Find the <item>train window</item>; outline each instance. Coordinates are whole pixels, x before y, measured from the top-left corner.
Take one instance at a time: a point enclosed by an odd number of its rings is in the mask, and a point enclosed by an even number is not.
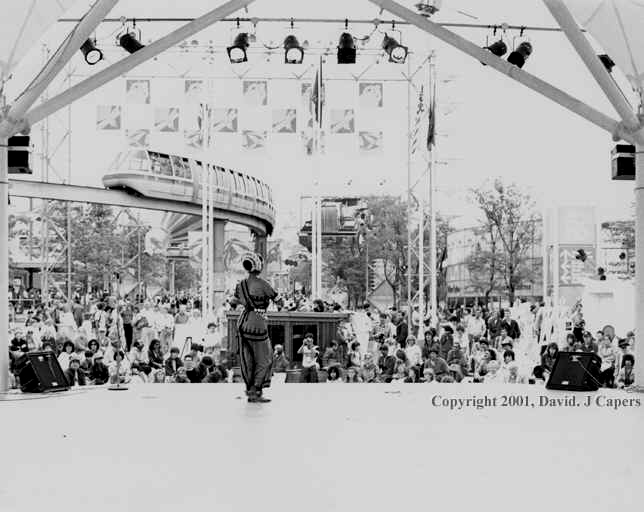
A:
[[[225,173],[223,169],[219,166],[215,166],[214,169],[215,174],[216,186],[219,189],[228,189],[225,177]]]
[[[151,169],[153,173],[166,176],[172,176],[172,169],[170,160],[168,156],[163,154],[150,152]]]
[[[149,171],[149,162],[146,150],[134,149],[129,152],[127,164],[128,170],[137,171]]]
[[[247,195],[248,191],[245,178],[241,173],[237,173],[238,182],[240,183],[240,193],[243,195]]]
[[[171,156],[172,165],[174,172],[174,177],[182,179],[190,179],[191,175],[190,170],[187,159],[182,158],[181,156]]]
[[[195,161],[196,168],[198,169],[199,175],[200,176],[202,176],[203,171],[202,162],[200,161]]]
[[[231,189],[234,193],[239,194],[240,192],[240,188],[236,179],[235,173],[231,170],[228,171],[228,172],[231,185]]]
[[[255,178],[253,178],[254,185],[255,189],[256,198],[259,199],[263,199],[263,195],[261,192],[261,187],[259,181]]]

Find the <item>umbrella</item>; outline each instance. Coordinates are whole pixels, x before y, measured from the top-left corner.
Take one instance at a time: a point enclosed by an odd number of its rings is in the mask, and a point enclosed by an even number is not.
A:
[[[627,77],[634,89],[642,92],[644,76],[644,0],[564,0],[564,2],[579,24],[589,32]]]
[[[77,0],[22,0],[2,2],[2,16],[0,16],[0,61],[0,84],[5,81],[15,67],[26,54],[39,40],[44,32],[54,24],[59,16],[72,6]]]

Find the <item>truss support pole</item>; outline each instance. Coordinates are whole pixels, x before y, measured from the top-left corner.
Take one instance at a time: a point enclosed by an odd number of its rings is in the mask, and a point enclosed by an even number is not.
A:
[[[635,139],[630,131],[618,121],[548,83],[494,55],[455,33],[419,15],[407,8],[392,0],[368,0],[375,4],[455,48],[509,77],[612,134],[615,139],[621,139],[634,143]]]
[[[628,128],[634,130],[639,129],[640,123],[631,106],[626,100],[618,87],[598,57],[583,33],[578,26],[572,15],[562,0],[543,0],[545,4],[590,72]]]
[[[8,158],[7,137],[0,136],[0,287],[0,392],[6,391],[9,387],[9,305],[8,294],[9,278],[8,265],[9,261],[8,248],[8,239],[9,235],[8,228]]]
[[[34,123],[30,122],[25,124],[23,119],[28,110],[38,99],[54,79],[58,75],[111,10],[120,0],[97,0],[87,13],[79,22],[76,27],[44,67],[40,74],[34,81],[10,107],[6,118],[0,121],[0,132],[10,136],[28,128]]]
[[[229,0],[229,1],[204,15],[170,33],[118,62],[88,78],[46,102],[34,108],[28,112],[25,119],[28,125],[32,125],[73,102],[81,98],[109,82],[117,78],[175,45],[192,36],[240,9],[252,3],[255,0]]]
[[[634,349],[636,361],[641,361],[644,356],[644,143],[639,143],[636,147],[636,166],[635,199],[636,207],[635,230],[636,243],[635,254],[636,256],[635,269],[635,344]],[[639,370],[635,370],[636,386],[644,386],[644,371],[640,362]]]

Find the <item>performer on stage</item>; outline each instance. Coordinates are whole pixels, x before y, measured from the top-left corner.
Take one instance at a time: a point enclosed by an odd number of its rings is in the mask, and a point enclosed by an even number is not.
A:
[[[242,264],[249,276],[238,283],[235,290],[234,301],[244,308],[238,320],[238,340],[241,371],[246,387],[248,402],[262,403],[271,401],[262,395],[263,388],[270,387],[272,368],[272,352],[265,315],[266,310],[271,300],[275,300],[277,294],[268,282],[258,277],[262,269],[263,263],[259,255],[250,252],[242,255]]]

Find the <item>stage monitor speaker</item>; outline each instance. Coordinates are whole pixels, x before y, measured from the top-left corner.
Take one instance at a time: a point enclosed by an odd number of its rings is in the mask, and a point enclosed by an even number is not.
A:
[[[56,357],[55,353],[47,351],[33,352],[25,354],[26,358],[18,372],[20,387],[23,392],[37,393],[46,392],[64,391],[70,389],[63,371]]]
[[[601,359],[597,354],[581,352],[559,352],[548,381],[546,385],[546,389],[573,391],[596,391],[600,386],[600,375]]]

